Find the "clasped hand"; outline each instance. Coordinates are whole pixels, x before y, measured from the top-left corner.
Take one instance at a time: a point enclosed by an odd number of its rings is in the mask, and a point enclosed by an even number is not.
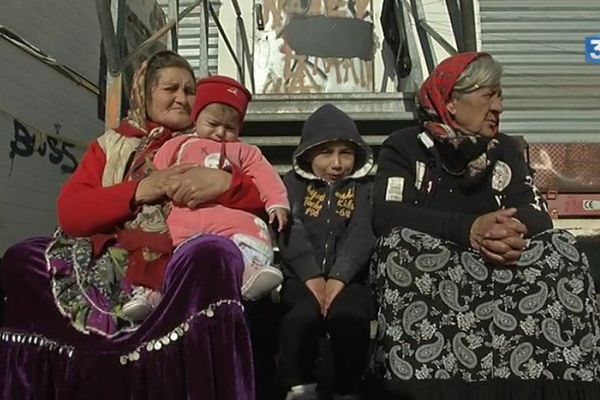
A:
[[[153,172],[139,182],[135,195],[135,205],[158,202],[167,197],[176,204],[193,209],[219,196],[229,189],[232,178],[230,173],[221,170],[197,166],[192,164],[186,164],[171,167]],[[289,211],[281,207],[277,207],[269,212],[269,224],[277,223],[277,229],[281,232],[288,222],[289,216]]]
[[[516,219],[516,208],[510,208],[485,214],[477,218],[472,225],[470,232],[470,237],[471,247],[478,251],[485,260],[494,264],[501,265],[515,265],[518,261],[522,253],[525,249],[527,245],[527,240],[523,238],[527,233],[527,229],[523,223]]]
[[[139,182],[135,195],[135,205],[157,202],[168,196],[175,204],[183,205],[193,209],[206,202],[214,199],[226,191],[231,185],[231,174],[221,170],[188,164],[174,166],[153,172]]]
[[[345,283],[336,279],[330,279],[326,280],[322,277],[318,277],[307,280],[305,284],[316,299],[319,305],[322,316],[326,316],[334,300],[345,287]]]

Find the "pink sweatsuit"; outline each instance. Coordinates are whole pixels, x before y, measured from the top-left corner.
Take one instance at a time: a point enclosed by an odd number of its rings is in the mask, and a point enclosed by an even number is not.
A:
[[[265,158],[256,146],[240,142],[218,142],[210,139],[200,138],[193,134],[178,136],[166,142],[155,155],[154,163],[158,170],[180,164],[195,164],[206,167],[226,169],[232,164],[238,166],[244,173],[252,178],[261,195],[267,213],[275,208],[290,209],[286,189],[281,179],[273,167]],[[266,223],[258,217],[248,212],[229,208],[216,204],[205,204],[194,210],[173,205],[167,221],[174,245],[178,245],[188,239],[201,234],[212,234],[230,238],[240,246],[245,259],[244,247],[249,246],[253,252],[272,252],[271,238]],[[269,264],[268,260],[259,260],[260,262]]]

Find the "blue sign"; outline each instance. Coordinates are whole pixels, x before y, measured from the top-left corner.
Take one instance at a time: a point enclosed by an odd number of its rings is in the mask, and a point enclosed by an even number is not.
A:
[[[589,36],[585,38],[585,42],[586,62],[594,64],[600,64],[600,34],[595,36]]]

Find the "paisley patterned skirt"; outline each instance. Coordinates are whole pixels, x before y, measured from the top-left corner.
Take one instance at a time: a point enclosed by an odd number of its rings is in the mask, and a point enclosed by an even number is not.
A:
[[[564,231],[553,230],[534,235],[516,267],[498,267],[484,262],[478,254],[445,240],[406,228],[395,230],[387,236],[379,239],[371,267],[370,277],[378,304],[378,331],[372,363],[372,372],[378,384],[385,391],[377,398],[436,399],[470,398],[509,399],[600,399],[600,358],[598,316],[593,285],[586,256],[575,248],[575,237]]]

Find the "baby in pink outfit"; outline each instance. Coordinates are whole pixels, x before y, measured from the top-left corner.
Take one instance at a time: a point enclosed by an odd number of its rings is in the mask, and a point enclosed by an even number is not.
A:
[[[153,164],[160,169],[179,164],[194,164],[212,168],[227,169],[235,165],[252,178],[261,195],[270,223],[277,221],[279,231],[287,222],[290,207],[285,186],[274,168],[265,158],[257,147],[239,141],[238,137],[251,95],[245,87],[231,78],[220,76],[214,76],[198,81],[197,92],[191,118],[196,121],[196,133],[178,136],[165,143],[155,155]],[[248,212],[229,208],[218,204],[204,204],[195,209],[173,204],[167,222],[174,246],[177,246],[189,239],[201,235],[211,234],[228,237],[238,245],[244,258],[245,269],[241,291],[244,299],[255,300],[275,289],[283,279],[281,272],[273,266],[273,256],[272,241],[267,224],[259,217]]]

